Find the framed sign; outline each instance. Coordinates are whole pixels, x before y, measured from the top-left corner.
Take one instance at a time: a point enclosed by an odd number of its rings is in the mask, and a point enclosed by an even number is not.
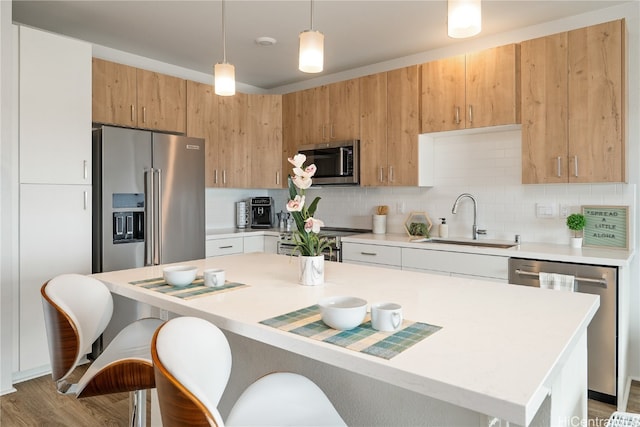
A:
[[[628,249],[628,206],[582,206],[582,212],[585,217],[586,223],[584,231],[584,246],[593,247],[609,248]]]

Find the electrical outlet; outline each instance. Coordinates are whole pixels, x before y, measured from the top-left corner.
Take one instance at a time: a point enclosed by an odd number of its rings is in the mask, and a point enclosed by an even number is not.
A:
[[[403,214],[405,211],[405,203],[403,202],[397,202],[396,205],[396,213],[401,214]]]
[[[569,205],[561,204],[560,205],[559,212],[559,216],[562,218],[566,218],[568,217],[570,213],[570,209],[571,209]]]

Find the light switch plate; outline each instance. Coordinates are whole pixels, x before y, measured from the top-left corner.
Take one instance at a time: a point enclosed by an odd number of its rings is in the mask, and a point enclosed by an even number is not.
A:
[[[551,203],[536,203],[536,217],[539,218],[554,218],[556,215],[556,211],[555,204]]]

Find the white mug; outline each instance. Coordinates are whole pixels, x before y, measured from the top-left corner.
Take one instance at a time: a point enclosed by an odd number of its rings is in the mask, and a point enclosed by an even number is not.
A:
[[[204,285],[210,287],[219,287],[225,285],[225,271],[221,269],[208,269],[203,271],[204,281]]]
[[[403,319],[402,308],[399,304],[387,302],[379,302],[371,305],[371,323],[373,328],[380,331],[394,331],[399,329],[402,324]]]

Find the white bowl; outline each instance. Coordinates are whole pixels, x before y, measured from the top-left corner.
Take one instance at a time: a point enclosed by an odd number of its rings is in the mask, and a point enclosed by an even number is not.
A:
[[[176,286],[186,286],[190,284],[195,280],[197,271],[197,267],[193,266],[183,265],[176,266],[172,266],[163,268],[163,277],[166,282],[171,285]]]
[[[322,299],[318,302],[321,312],[321,317],[324,323],[332,328],[340,330],[347,330],[352,329],[360,325],[366,316],[367,306],[367,301],[361,298],[344,296],[335,296]]]

